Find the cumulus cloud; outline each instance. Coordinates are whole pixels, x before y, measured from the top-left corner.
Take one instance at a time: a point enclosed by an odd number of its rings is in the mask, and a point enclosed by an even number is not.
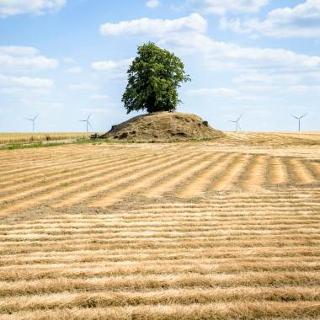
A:
[[[106,34],[111,35],[127,34],[132,35],[147,34],[156,40],[157,44],[175,52],[184,59],[195,59],[201,63],[206,70],[228,73],[231,83],[225,87],[211,88],[200,88],[189,91],[188,95],[199,96],[206,96],[217,98],[233,99],[239,101],[257,101],[269,97],[273,89],[275,95],[281,96],[285,92],[305,87],[320,70],[320,56],[297,53],[291,50],[270,48],[262,48],[251,46],[243,46],[225,41],[218,41],[207,34],[207,22],[201,15],[195,14],[204,22],[191,26],[186,23],[186,19],[192,17],[168,20],[148,19],[145,25],[141,20],[125,21],[106,26]],[[108,75],[118,68],[118,62],[111,60],[99,61],[92,64],[92,68],[97,71],[105,71]],[[234,77],[240,74],[248,77]],[[250,8],[257,11],[258,6]],[[166,24],[160,22],[166,21]]]
[[[91,95],[90,98],[90,99],[95,100],[107,100],[111,98],[107,95],[103,94],[93,94],[95,95]]]
[[[229,101],[244,101],[251,102],[256,101],[262,98],[255,94],[254,90],[248,89],[243,86],[238,86],[237,88],[223,87],[213,88],[215,87],[207,88],[201,88],[190,90],[187,93],[191,96],[202,98],[202,97],[206,97],[212,99],[219,99],[224,101],[228,100]]]
[[[164,47],[171,49],[181,55],[188,55],[195,54],[198,60],[202,61],[207,68],[214,69],[228,69],[232,72],[241,70],[246,72],[255,70],[264,71],[268,73],[320,72],[320,56],[303,54],[300,54],[290,50],[282,49],[250,47],[241,46],[233,43],[220,41],[210,37],[206,34],[207,26],[207,22],[200,14],[193,14],[188,17],[177,19],[168,20],[148,19],[144,25],[141,20],[125,21],[113,24],[106,24],[102,28],[106,34],[118,35],[127,32],[132,35],[148,33],[158,40],[158,44]],[[118,69],[122,62],[109,60],[107,61],[100,61],[92,63],[92,69],[99,71],[112,71]],[[257,7],[258,3],[262,6],[262,2],[252,1],[241,4],[251,4]]]
[[[40,54],[36,48],[30,47],[4,46],[0,46],[0,68],[5,71],[16,72],[28,70],[43,69],[49,69],[56,68],[58,64],[57,60],[48,58]]]
[[[73,83],[69,85],[69,89],[75,91],[94,91],[98,88],[93,84],[91,83],[87,83],[81,82],[83,83]]]
[[[54,83],[52,79],[44,78],[35,78],[23,76],[24,77],[18,77],[2,75],[0,73],[0,87],[3,88],[25,89],[51,89],[54,85]]]
[[[269,74],[256,71],[255,71],[250,72],[245,74],[241,74],[235,77],[234,76],[233,82],[239,85],[251,85],[249,86],[260,84],[264,85],[268,85],[277,86],[285,84],[296,85],[302,80],[303,75],[299,74],[293,75],[295,74]]]
[[[126,77],[126,73],[129,67],[129,66],[133,60],[133,58],[128,58],[130,59],[116,60],[112,60],[96,61],[91,64],[91,68],[95,71],[101,73],[104,77],[107,76],[107,78],[114,80],[124,79]]]
[[[227,42],[218,41],[206,35],[193,33],[183,33],[185,34],[174,35],[160,40],[160,44],[176,52],[185,59],[195,58],[202,63],[204,68],[209,71],[211,70],[218,73],[222,72],[234,81],[229,87],[221,88],[202,88],[189,91],[189,95],[197,96],[199,97],[204,96],[216,98],[232,99],[238,101],[248,101],[253,102],[265,100],[271,97],[283,97],[284,94],[297,94],[307,87],[311,84],[312,88],[307,92],[315,93],[320,84],[316,77],[320,72],[320,56],[312,55],[300,54],[290,50],[269,48],[246,47]]]
[[[188,93],[195,96],[210,96],[226,98],[231,97],[237,97],[239,93],[238,92],[238,91],[233,89],[227,88],[200,88],[198,89],[190,90]]]
[[[65,5],[66,0],[0,0],[0,17],[5,17],[15,15],[32,13],[30,14],[40,14],[57,10],[61,8]]]
[[[193,31],[197,32],[202,33],[206,32],[207,28],[207,22],[199,13],[194,13],[189,16],[176,19],[157,19],[143,18],[135,20],[122,21],[117,23],[106,23],[101,26],[100,29],[101,34],[107,36],[134,35],[163,36],[167,34],[184,31]]]
[[[76,66],[74,67],[68,68],[66,71],[71,74],[78,74],[82,72],[83,71],[81,67],[80,66]]]
[[[149,0],[146,2],[146,6],[153,9],[154,8],[158,7],[160,5],[160,1],[158,0]]]
[[[105,108],[82,108],[81,110],[86,113],[101,113],[105,114],[110,112],[109,111],[108,109],[104,107]]]
[[[126,70],[129,66],[133,59],[123,59],[125,60],[120,60],[116,61],[114,60],[96,61],[91,64],[92,69],[96,71],[107,72],[112,72]]]
[[[292,51],[283,49],[245,47],[235,44],[226,42],[218,41],[205,35],[199,34],[181,34],[172,36],[161,40],[160,42],[173,48],[183,54],[202,54],[203,60],[207,66],[213,69],[229,68],[235,70],[265,70],[282,72],[309,71],[320,71],[320,56],[315,56],[296,53]]]
[[[243,20],[237,19],[228,19],[226,18],[222,19],[220,24],[222,28],[231,30],[240,33],[250,33],[261,34],[267,36],[280,38],[288,37],[315,38],[320,36],[320,0],[306,0],[306,1],[291,8],[289,7],[276,9],[269,12],[265,20],[255,19]]]
[[[234,13],[253,13],[259,11],[260,9],[268,4],[269,0],[222,0],[224,1],[218,0],[208,0],[204,1],[201,1],[205,12],[214,14],[219,15],[224,15],[229,12]]]

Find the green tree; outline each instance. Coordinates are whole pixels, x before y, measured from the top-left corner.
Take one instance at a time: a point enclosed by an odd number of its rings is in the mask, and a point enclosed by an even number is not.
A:
[[[177,90],[181,85],[182,82],[190,81],[190,77],[185,73],[183,62],[176,56],[172,53],[157,46],[154,43],[150,42],[138,47],[138,54],[127,71],[128,75],[128,82],[124,95],[123,93],[122,101],[128,113],[134,110],[145,110],[149,113],[161,111],[174,111],[180,101]]]

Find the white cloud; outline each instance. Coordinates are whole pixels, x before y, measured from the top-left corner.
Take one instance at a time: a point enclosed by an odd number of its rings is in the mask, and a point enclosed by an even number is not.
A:
[[[57,60],[48,58],[40,54],[36,48],[30,47],[3,46],[2,46],[0,46],[0,67],[2,71],[4,70],[12,72],[16,72],[28,70],[43,69],[49,69],[56,68],[58,64]]]
[[[253,13],[259,11],[263,7],[268,4],[269,0],[214,0],[207,0],[203,2],[204,11],[207,13],[211,13],[219,15],[224,15],[229,12],[238,13]]]
[[[146,2],[146,6],[153,9],[154,8],[158,7],[160,5],[160,1],[158,0],[149,0]]]
[[[318,73],[302,73],[304,72],[286,74],[276,73],[269,73],[266,71],[250,71],[247,73],[238,75],[233,78],[233,84],[240,90],[248,92],[254,92],[258,96],[267,96],[271,97],[275,96],[279,96],[290,93],[291,94],[298,95],[302,93],[310,93],[318,95],[320,94],[319,87],[320,89],[320,78],[318,77]]]
[[[63,63],[73,65],[71,64],[76,64],[76,60],[74,58],[70,57],[66,57],[62,59]]]
[[[234,83],[242,85],[263,85],[282,86],[283,84],[288,85],[288,84],[293,85],[295,85],[302,81],[303,81],[303,76],[300,74],[269,74],[257,71],[252,71],[254,72],[249,72],[245,74],[241,74],[236,76],[233,80]]]
[[[219,104],[225,101],[230,105],[239,106],[243,104],[251,105],[267,105],[273,101],[282,104],[287,99],[294,97],[301,98],[305,93],[316,96],[320,83],[312,80],[316,74],[320,74],[320,56],[297,53],[292,50],[250,46],[244,46],[226,41],[219,41],[209,36],[206,32],[207,28],[190,28],[183,24],[176,28],[175,23],[178,19],[164,20],[170,23],[163,27],[158,19],[153,20],[148,19],[146,25],[139,25],[136,20],[131,25],[131,21],[123,21],[108,28],[107,34],[118,35],[127,33],[131,35],[146,34],[156,39],[157,44],[174,52],[187,63],[191,61],[201,64],[206,73],[211,71],[212,76],[223,78],[223,83],[216,87],[204,87],[186,91],[189,99],[199,99],[203,97],[210,101],[218,100]],[[117,61],[109,60],[105,61],[98,61],[92,64],[92,68],[97,71],[104,71],[108,77],[112,74],[118,74],[113,70],[117,70]],[[194,73],[194,78],[202,76],[200,71]],[[207,21],[201,16],[204,21],[203,26],[207,26]],[[312,88],[308,84],[314,82]]]
[[[190,90],[188,93],[192,95],[199,96],[210,96],[226,98],[231,97],[235,97],[239,95],[238,91],[233,89],[227,88],[202,88],[198,89]]]
[[[72,83],[74,84],[70,84],[69,87],[70,90],[79,91],[93,91],[97,89],[98,88],[94,85],[90,83]]]
[[[0,16],[3,17],[14,15],[31,13],[32,14],[41,14],[47,12],[51,12],[57,10],[61,8],[65,5],[66,0],[0,0]]]
[[[262,98],[256,95],[252,94],[254,90],[248,90],[247,91],[245,87],[243,87],[238,86],[237,89],[225,87],[211,88],[200,88],[187,91],[187,93],[191,96],[199,97],[200,98],[204,97],[208,97],[211,99],[221,99],[231,101],[229,100],[238,101],[251,101],[249,102],[256,101]]]
[[[240,33],[250,33],[261,34],[267,36],[280,38],[285,37],[295,37],[316,38],[320,36],[320,0],[306,0],[306,1],[291,8],[289,7],[276,9],[269,12],[265,20],[251,19],[243,21],[239,19],[222,19],[220,24],[222,28],[231,30]]]
[[[194,13],[189,16],[181,18],[169,20],[170,19],[155,19],[143,18],[135,20],[123,21],[116,23],[106,23],[101,26],[100,29],[101,34],[108,36],[131,35],[146,35],[159,37],[167,34],[184,31],[193,31],[197,32],[202,33],[206,32],[207,28],[207,22],[200,14]]]
[[[164,38],[160,38],[159,44],[172,50],[185,59],[196,59],[202,63],[204,68],[208,71],[212,70],[218,74],[223,73],[224,77],[230,78],[231,82],[224,88],[202,88],[189,91],[189,94],[200,98],[201,96],[219,99],[230,99],[241,102],[259,103],[275,99],[281,101],[289,96],[296,96],[303,92],[309,92],[315,96],[319,96],[316,92],[320,84],[320,79],[316,79],[316,75],[320,74],[320,56],[315,56],[297,53],[289,50],[268,48],[246,47],[227,42],[218,41],[204,34],[194,33],[182,33]]]
[[[242,72],[251,73],[255,71],[269,75],[275,74],[290,75],[297,73],[303,74],[312,73],[319,73],[320,69],[320,56],[314,55],[301,54],[290,50],[282,49],[251,47],[246,47],[228,42],[218,41],[210,37],[205,33],[207,22],[202,16],[195,14],[200,20],[201,24],[193,24],[193,28],[185,22],[195,15],[184,18],[169,20],[155,20],[147,19],[145,26],[140,20],[120,22],[111,26],[107,26],[105,30],[108,34],[121,34],[128,31],[130,35],[150,32],[158,40],[158,44],[164,47],[167,47],[182,56],[193,55],[197,60],[202,62],[205,67],[212,70],[227,70],[231,73]],[[94,62],[91,67],[97,71],[101,71],[112,72],[119,69],[119,62],[111,60]],[[209,90],[205,88],[208,93],[219,95],[230,95],[235,92],[225,91]],[[282,81],[288,80],[290,76],[285,76]],[[258,2],[251,2],[252,6],[254,3],[258,8]],[[245,3],[249,5],[249,1]]]
[[[95,100],[107,100],[111,98],[107,95],[99,94],[95,94],[91,96],[90,99]]]
[[[133,60],[133,58],[129,58],[131,59],[118,60],[114,60],[96,61],[91,64],[91,68],[95,71],[100,73],[112,80],[124,79],[126,77],[126,73],[129,67],[129,66]]]
[[[69,73],[74,74],[78,74],[82,72],[82,68],[78,66],[76,66],[74,67],[68,68],[66,71]]]
[[[183,54],[201,54],[202,58],[198,57],[209,67],[213,69],[221,69],[230,68],[231,71],[240,70],[265,70],[281,72],[320,72],[320,56],[314,56],[296,53],[292,51],[283,49],[244,47],[232,43],[217,41],[205,35],[193,33],[186,33],[184,34],[174,35],[160,41],[161,44],[168,45]]]
[[[128,68],[133,59],[123,59],[125,60],[120,60],[116,61],[112,60],[98,61],[92,63],[91,66],[93,70],[98,71],[107,72],[111,72],[120,71]]]
[[[83,112],[90,113],[109,113],[109,110],[106,108],[83,108],[81,109]]]
[[[3,75],[0,74],[0,87],[2,88],[23,89],[51,89],[54,85],[54,83],[52,79],[42,78],[33,78],[24,76],[22,77],[15,77]]]

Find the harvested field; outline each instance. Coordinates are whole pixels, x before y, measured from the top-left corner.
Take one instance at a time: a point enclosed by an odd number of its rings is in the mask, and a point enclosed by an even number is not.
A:
[[[5,144],[27,143],[47,141],[57,141],[73,139],[85,138],[89,138],[90,134],[82,132],[70,132],[42,133],[16,133],[0,133],[0,145]]]
[[[0,320],[41,319],[282,319],[320,319],[320,135],[301,135],[293,139],[283,134],[270,135],[269,143],[254,144],[255,134],[238,135],[232,134],[222,141],[197,143],[69,145],[49,148],[0,151]],[[269,145],[272,139],[276,140],[275,145]]]

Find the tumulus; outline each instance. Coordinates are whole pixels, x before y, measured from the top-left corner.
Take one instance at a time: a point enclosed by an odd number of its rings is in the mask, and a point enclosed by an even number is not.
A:
[[[114,125],[109,132],[99,136],[99,138],[115,140],[122,140],[136,142],[169,142],[178,141],[201,140],[212,140],[224,137],[224,133],[209,126],[208,122],[196,115],[177,112],[159,112],[135,117],[118,125]]]

